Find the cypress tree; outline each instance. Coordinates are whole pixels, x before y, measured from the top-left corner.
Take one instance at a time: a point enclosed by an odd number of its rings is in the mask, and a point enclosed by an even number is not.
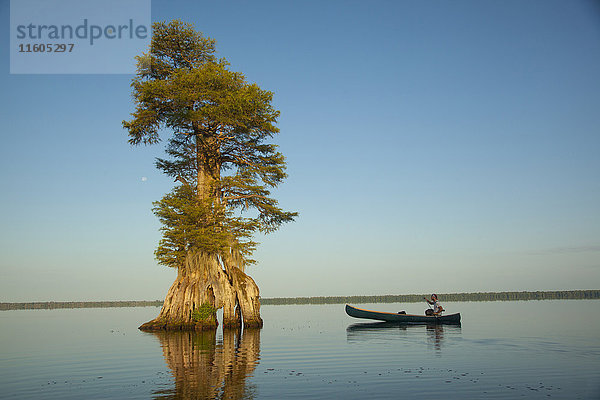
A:
[[[204,329],[216,326],[216,318],[198,321],[193,318],[193,312],[204,305],[224,309],[223,324],[227,326],[262,326],[258,286],[245,272],[245,266],[253,263],[252,254],[257,244],[254,238],[255,232],[270,233],[278,229],[283,223],[292,221],[298,213],[284,211],[270,192],[286,178],[284,157],[269,140],[280,131],[276,125],[279,112],[272,105],[273,93],[247,82],[243,74],[229,70],[228,61],[215,57],[215,41],[202,35],[191,26],[180,21],[154,23],[150,51],[138,57],[137,73],[131,84],[136,108],[130,120],[122,122],[129,134],[129,143],[133,145],[149,145],[158,143],[166,137],[166,157],[156,159],[156,167],[175,181],[175,187],[154,205],[153,210],[162,224],[162,237],[155,252],[158,263],[178,269],[178,275],[167,295],[159,316],[139,329]]]

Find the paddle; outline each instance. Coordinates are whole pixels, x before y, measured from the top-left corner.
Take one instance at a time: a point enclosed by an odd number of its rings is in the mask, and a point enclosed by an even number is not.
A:
[[[426,302],[428,305],[431,310],[432,308],[429,302],[426,297],[423,297],[423,298]]]
[[[423,298],[426,302],[427,303],[429,308],[432,312],[431,315],[434,315],[434,311],[426,297],[423,297]],[[427,311],[426,314],[427,316]]]

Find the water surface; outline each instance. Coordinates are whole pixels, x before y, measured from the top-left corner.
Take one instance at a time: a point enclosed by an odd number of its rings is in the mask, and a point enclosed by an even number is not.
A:
[[[219,330],[212,332],[145,333],[137,330],[138,325],[156,316],[158,308],[34,310],[0,312],[0,339],[2,354],[0,365],[0,398],[220,398],[237,399],[322,398],[387,398],[433,396],[452,399],[475,398],[507,399],[520,398],[599,399],[600,394],[600,304],[597,300],[443,303],[448,312],[462,312],[462,326],[404,326],[353,319],[345,315],[342,305],[262,306],[265,327],[261,330]],[[356,306],[383,311],[421,313],[426,306],[418,304],[364,304]]]

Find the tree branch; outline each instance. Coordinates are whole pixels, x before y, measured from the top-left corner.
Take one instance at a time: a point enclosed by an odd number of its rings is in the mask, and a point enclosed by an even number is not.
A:
[[[267,197],[266,196],[256,195],[241,195],[239,196],[229,196],[223,197],[223,200],[233,200],[251,198],[258,198],[267,199]]]
[[[175,180],[176,181],[177,181],[181,182],[184,186],[188,186],[188,187],[190,186],[188,182],[180,175],[178,175]]]

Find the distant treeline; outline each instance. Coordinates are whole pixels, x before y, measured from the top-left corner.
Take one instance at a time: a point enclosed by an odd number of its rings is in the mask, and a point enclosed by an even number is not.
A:
[[[99,301],[87,302],[89,301],[81,302],[38,302],[16,303],[0,303],[0,310],[40,309],[59,309],[82,308],[100,308],[123,307],[144,307],[153,306],[158,307],[162,306],[163,301],[159,300],[153,301]]]
[[[572,291],[547,291],[525,292],[490,292],[437,294],[442,302],[498,301],[537,300],[567,300],[600,299],[600,290],[576,290]],[[406,295],[384,295],[362,296],[330,296],[283,298],[261,298],[261,305],[293,305],[316,304],[339,304],[386,303],[413,303],[422,302],[424,297],[428,297],[432,294],[410,294]],[[88,308],[129,307],[161,307],[163,302],[159,300],[153,301],[107,301],[85,302],[40,302],[18,303],[0,303],[0,310],[41,309]]]
[[[539,300],[591,299],[600,299],[600,290],[575,290],[573,291],[547,291],[525,292],[495,292],[461,293],[437,294],[441,302],[495,301]],[[267,298],[261,299],[261,304],[265,305],[320,304],[350,304],[373,303],[413,303],[422,302],[424,297],[430,298],[431,293],[426,294],[390,295],[356,296],[338,296],[316,297],[276,298]]]

